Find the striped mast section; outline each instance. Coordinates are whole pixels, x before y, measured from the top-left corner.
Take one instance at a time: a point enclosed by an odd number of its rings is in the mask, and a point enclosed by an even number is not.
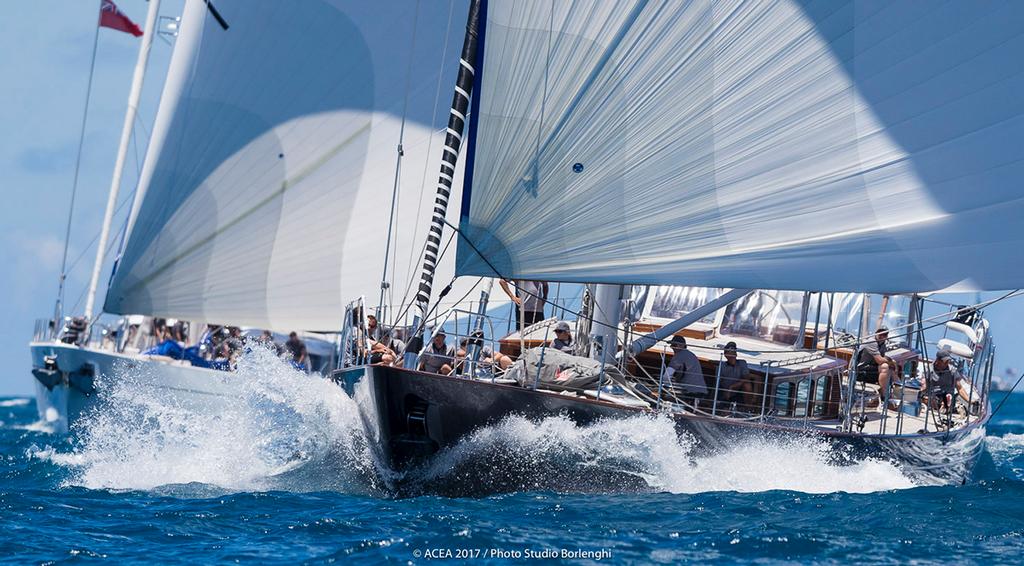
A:
[[[428,313],[433,282],[441,244],[444,225],[454,176],[474,84],[475,70],[471,62],[476,61],[479,18],[481,7],[481,0],[472,0],[470,4],[464,43],[460,59],[460,64],[450,112],[432,219],[426,244],[420,282],[416,298],[420,320],[426,322]]]

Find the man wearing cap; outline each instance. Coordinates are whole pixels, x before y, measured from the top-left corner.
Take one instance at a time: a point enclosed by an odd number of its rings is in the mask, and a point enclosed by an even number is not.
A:
[[[451,374],[454,363],[455,352],[453,348],[446,343],[446,333],[442,330],[438,330],[433,337],[431,344],[420,357],[420,361],[419,370],[432,373],[436,373],[446,375]]]
[[[677,335],[671,339],[671,346],[673,354],[662,375],[662,381],[663,385],[675,388],[684,396],[694,398],[704,397],[707,393],[707,389],[700,363],[696,355],[687,349],[685,337]]]
[[[555,337],[552,341],[550,347],[570,354],[574,354],[574,346],[569,324],[564,321],[559,321],[554,328]]]
[[[953,400],[959,390],[967,398],[967,394],[963,387],[964,379],[961,373],[951,363],[951,354],[949,350],[938,350],[933,366],[933,370],[928,376],[928,385],[927,394],[933,409],[940,409],[951,410],[954,405]]]
[[[737,359],[737,345],[733,340],[725,345],[723,352],[725,359],[720,362],[718,369],[718,399],[727,403],[734,402],[751,406],[755,406],[756,396],[750,379],[748,366],[745,360]]]
[[[891,373],[895,370],[895,362],[886,356],[886,344],[888,337],[888,331],[886,327],[882,326],[875,331],[874,341],[870,341],[862,346],[858,354],[857,375],[857,380],[867,383],[874,383],[879,385],[879,394],[883,400],[888,398],[888,387]]]

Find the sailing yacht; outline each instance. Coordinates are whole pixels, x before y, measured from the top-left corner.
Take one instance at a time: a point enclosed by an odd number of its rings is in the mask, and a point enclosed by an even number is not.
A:
[[[338,355],[335,333],[341,330],[346,304],[358,296],[380,313],[382,322],[399,317],[403,297],[415,292],[410,274],[419,258],[418,220],[433,207],[433,196],[421,189],[433,155],[441,149],[448,104],[438,94],[449,89],[458,63],[445,60],[461,41],[459,2],[438,11],[426,5],[412,9],[404,2],[386,2],[371,11],[341,1],[259,5],[222,0],[186,2],[122,247],[101,310],[123,318],[115,340],[86,312],[85,325],[61,333],[62,317],[39,323],[31,347],[40,416],[64,431],[97,400],[96,380],[133,379],[132,385],[175,397],[180,406],[203,410],[236,390],[235,375],[153,353],[143,340],[154,317],[190,322],[193,341],[208,323],[228,323],[245,328],[301,331],[312,358],[320,358],[325,371],[333,368]],[[480,278],[461,278],[446,291],[440,288],[431,298],[444,309],[474,289]],[[126,124],[132,123],[149,42],[141,49]],[[159,2],[150,1],[144,38],[152,41]],[[448,255],[438,268],[440,276],[454,278],[454,257]],[[115,202],[119,179],[115,176],[110,203]]]
[[[671,418],[678,431],[714,451],[751,436],[820,437],[859,455],[882,455],[933,481],[962,481],[978,456],[989,416],[988,387],[995,347],[983,308],[951,307],[939,316],[923,307],[934,291],[1016,289],[1024,279],[1019,179],[1024,118],[1022,42],[1024,8],[1008,3],[985,9],[958,3],[932,5],[736,1],[664,2],[451,1],[445,7],[376,1],[372,10],[337,0],[258,5],[238,0],[188,1],[121,253],[106,296],[104,312],[340,333],[338,393],[355,397],[377,450],[395,468],[413,467],[478,430],[513,415],[537,418],[563,414],[579,423],[644,416]],[[577,310],[495,339],[493,279],[586,284],[587,297]],[[708,393],[695,400],[665,376],[674,336],[685,337],[698,358]],[[885,351],[894,376],[885,387],[865,382],[856,362],[890,311],[899,311]],[[719,403],[719,365],[729,341],[749,368],[755,402]],[[400,362],[370,364],[366,317],[372,309],[383,324],[406,331],[409,340]],[[446,375],[419,371],[418,356],[442,330],[467,341],[462,361]],[[938,405],[926,385],[936,372],[933,358],[952,356],[970,389],[965,399]],[[581,350],[557,353],[549,347],[551,329],[572,319]],[[506,371],[486,366],[480,340],[516,359]],[[940,327],[951,334],[934,344],[927,333]],[[653,297],[635,317],[643,292]],[[674,304],[664,293],[691,297]]]
[[[423,373],[414,366],[352,365],[334,375],[363,406],[381,452],[395,468],[412,467],[473,433],[512,415],[541,418],[562,413],[581,424],[640,415],[665,415],[703,447],[717,451],[750,436],[815,437],[841,447],[836,453],[893,459],[921,481],[958,482],[966,479],[981,450],[987,421],[994,345],[980,304],[926,316],[924,305],[934,291],[1017,289],[1024,280],[1020,223],[1024,206],[1019,187],[1024,136],[1024,64],[1016,54],[1024,40],[1024,9],[1012,3],[989,6],[731,1],[692,2],[560,2],[485,0],[471,2],[438,190],[438,204],[428,243],[442,239],[454,161],[467,141],[457,246],[457,275],[593,284],[576,329],[590,359],[549,348],[553,319],[501,340],[500,349],[520,359],[504,378]],[[707,300],[669,311],[661,321],[632,321],[621,315],[631,287],[701,289]],[[720,364],[728,340],[756,377],[755,402],[736,407],[719,403]],[[664,373],[676,335],[698,352],[707,392],[689,400]],[[859,362],[875,338],[892,378],[873,385]],[[891,303],[904,303],[904,322],[887,333],[875,330],[871,306]],[[930,386],[948,362],[960,365],[958,387],[943,404]],[[848,297],[859,298],[856,332],[839,333],[831,324]],[[420,287],[430,291],[434,256],[424,260]],[[941,326],[948,335],[934,344],[927,332]],[[787,325],[769,323],[788,308]],[[430,311],[428,298],[418,297],[420,311]]]

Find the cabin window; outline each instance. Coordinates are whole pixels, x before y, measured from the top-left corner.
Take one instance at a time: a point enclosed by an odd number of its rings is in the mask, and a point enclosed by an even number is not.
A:
[[[658,286],[651,289],[653,296],[653,301],[650,312],[650,317],[672,320],[680,318],[708,302],[718,298],[722,293],[724,289],[684,286]],[[715,313],[711,313],[699,320],[713,325],[715,318]]]
[[[827,388],[829,379],[826,375],[817,379],[814,383],[814,403],[812,407],[812,416],[817,417],[822,416],[825,412],[827,393]]]
[[[832,323],[835,331],[858,335],[863,307],[864,295],[860,293],[835,293],[833,296]],[[902,327],[906,322],[909,309],[909,298],[904,296],[890,296],[885,305],[885,312],[881,313],[883,300],[881,296],[874,295],[869,297],[868,311],[872,320],[876,320],[880,312],[882,316],[882,324],[890,328]]]
[[[793,416],[798,417],[802,417],[807,415],[807,406],[811,391],[811,380],[804,380],[797,383],[796,396],[796,403]]]
[[[793,384],[789,382],[783,382],[778,385],[775,390],[774,406],[776,411],[776,414],[780,416],[790,416],[789,405]]]
[[[797,291],[757,291],[744,297],[727,307],[722,327],[722,333],[752,336],[776,342],[791,344],[795,342],[799,329],[804,293]]]

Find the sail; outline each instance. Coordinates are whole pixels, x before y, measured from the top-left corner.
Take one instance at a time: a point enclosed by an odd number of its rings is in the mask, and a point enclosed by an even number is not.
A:
[[[338,0],[311,0],[254,4],[241,0],[217,0],[213,4],[226,29],[203,0],[187,2],[141,178],[127,241],[106,297],[106,312],[139,313],[283,329],[329,330],[340,328],[345,304],[361,295],[374,307],[380,298],[399,144],[403,153],[387,272],[389,311],[410,298],[429,217],[468,4],[463,0],[448,3],[374,2],[372,6]],[[454,277],[454,245],[438,267],[438,290]],[[459,299],[478,278],[465,278],[447,298]]]
[[[907,292],[948,288],[997,289],[1024,287],[1024,59],[1024,2],[982,2],[623,1],[549,2],[545,0],[491,0],[487,4],[463,213],[457,273],[561,281],[844,291]]]

